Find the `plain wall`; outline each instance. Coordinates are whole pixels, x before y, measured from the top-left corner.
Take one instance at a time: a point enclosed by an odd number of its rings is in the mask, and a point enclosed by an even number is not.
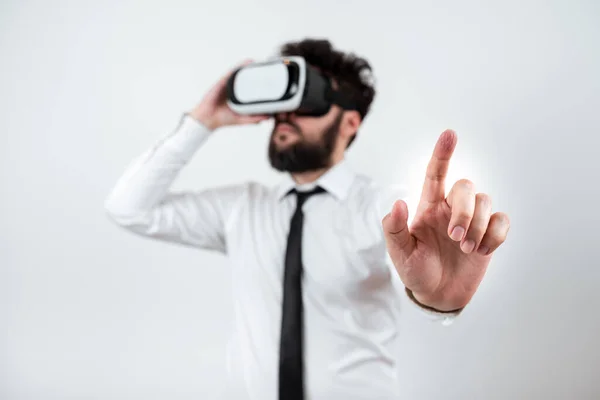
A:
[[[131,160],[176,126],[182,113],[194,106],[217,78],[242,59],[270,57],[281,43],[310,36],[330,38],[338,47],[365,55],[373,64],[379,92],[372,110],[348,156],[354,168],[382,182],[408,184],[418,197],[429,157],[439,134],[446,128],[456,129],[459,141],[451,166],[447,189],[459,178],[468,178],[493,198],[494,210],[507,212],[512,220],[508,240],[496,254],[478,293],[460,318],[450,327],[434,324],[408,308],[402,319],[401,383],[406,399],[591,399],[600,397],[599,207],[600,186],[600,4],[594,1],[316,1],[78,1],[3,1],[0,5],[0,177],[2,188],[0,218],[0,400],[214,399],[222,389],[225,345],[231,320],[227,260],[217,255],[141,238],[115,227],[105,215],[103,200]],[[281,179],[268,166],[266,152],[270,124],[225,130],[213,136],[181,174],[173,189],[196,189],[252,179],[271,184]]]

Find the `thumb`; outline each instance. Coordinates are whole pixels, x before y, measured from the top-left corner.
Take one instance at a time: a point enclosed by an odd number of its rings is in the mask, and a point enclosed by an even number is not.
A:
[[[270,118],[270,116],[266,115],[247,115],[239,116],[238,114],[236,124],[257,124]]]
[[[415,240],[411,234],[407,223],[408,219],[408,208],[406,202],[402,200],[397,200],[394,204],[390,213],[384,218],[382,223],[385,237],[390,255],[393,260],[404,259],[410,256],[415,247]]]

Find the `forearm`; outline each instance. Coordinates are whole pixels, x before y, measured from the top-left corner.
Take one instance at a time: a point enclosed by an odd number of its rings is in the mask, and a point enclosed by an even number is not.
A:
[[[125,219],[149,212],[167,195],[169,189],[179,173],[210,135],[211,131],[188,113],[185,113],[182,117],[177,127],[142,155],[135,159],[118,180],[105,202],[105,209],[114,219]]]

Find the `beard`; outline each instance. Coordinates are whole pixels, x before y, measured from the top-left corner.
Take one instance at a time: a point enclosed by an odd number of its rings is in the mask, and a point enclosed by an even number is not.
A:
[[[342,114],[341,112],[332,123],[324,131],[319,142],[313,143],[308,142],[301,139],[297,142],[282,149],[278,149],[274,139],[274,137],[278,124],[284,122],[294,128],[300,136],[304,137],[299,127],[298,127],[288,120],[276,120],[275,126],[272,133],[268,151],[268,155],[271,166],[278,171],[283,172],[296,173],[300,173],[322,169],[331,166],[332,159],[332,155],[341,124]]]

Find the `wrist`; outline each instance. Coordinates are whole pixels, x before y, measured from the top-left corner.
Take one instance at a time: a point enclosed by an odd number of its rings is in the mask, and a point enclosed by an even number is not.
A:
[[[218,124],[210,113],[201,107],[197,107],[189,111],[188,115],[204,126],[212,132],[220,126]]]
[[[405,290],[408,297],[419,306],[423,308],[434,312],[441,313],[456,313],[461,311],[465,307],[458,304],[443,303],[439,302],[435,302],[421,296],[415,293],[406,287],[405,286]]]

